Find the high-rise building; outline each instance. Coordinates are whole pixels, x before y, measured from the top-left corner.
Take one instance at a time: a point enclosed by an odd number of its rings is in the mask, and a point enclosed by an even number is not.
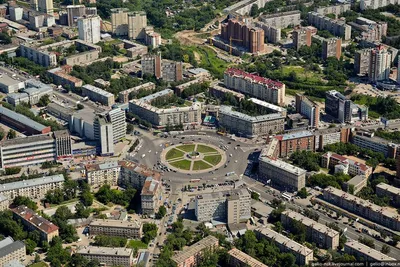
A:
[[[305,96],[300,94],[296,94],[296,112],[308,118],[310,123],[308,124],[312,127],[318,128],[320,119],[320,110],[319,105]]]
[[[341,55],[341,49],[342,39],[340,38],[330,38],[328,39],[324,39],[322,42],[322,56],[325,60],[330,57],[334,57],[338,59],[340,59]]]
[[[126,116],[125,111],[120,108],[114,108],[106,114],[107,120],[111,122],[112,126],[113,134],[113,142],[115,143],[125,138],[126,134],[126,130],[127,126],[126,121]]]
[[[54,131],[54,135],[56,147],[57,160],[59,160],[65,158],[71,158],[72,156],[72,144],[70,135],[68,131],[69,130],[62,130],[58,131]]]
[[[52,15],[54,12],[53,4],[53,0],[31,0],[31,5],[34,10]]]
[[[328,17],[315,12],[308,12],[308,23],[320,30],[327,30],[334,35],[343,38],[344,40],[348,40],[351,39],[351,30],[353,28],[349,25],[347,25],[345,20],[339,19],[332,19]]]
[[[67,8],[67,14],[68,22],[68,26],[76,26],[77,22],[77,19],[86,15],[86,7],[83,5],[68,5]]]
[[[305,45],[309,47],[310,45],[311,47],[312,40],[312,36],[316,34],[317,30],[315,27],[309,26],[307,27],[302,27],[298,29],[295,29],[292,34],[294,47],[297,51],[301,48],[300,47]]]
[[[141,62],[142,68],[142,74],[147,74],[154,75],[157,79],[161,78],[166,81],[179,81],[183,80],[183,66],[182,62],[179,62],[167,60],[161,60],[161,53],[157,53],[156,55],[146,55],[142,58]]]
[[[114,154],[114,149],[113,134],[112,123],[107,121],[104,117],[99,116],[95,118],[94,125],[94,139],[99,141],[99,153],[100,155],[109,156]]]
[[[147,16],[145,12],[141,11],[142,12],[129,12],[128,15],[128,37],[131,39],[145,39],[145,29],[147,26]]]
[[[368,76],[369,77],[369,81],[374,83],[379,81],[388,80],[389,78],[391,62],[391,57],[392,57],[391,53],[386,50],[383,46],[379,46],[374,49],[371,50],[370,57],[370,64]]]
[[[78,25],[79,39],[94,44],[100,41],[100,20],[101,20],[99,16],[95,15],[90,15],[88,16],[82,17],[78,19]]]
[[[366,49],[358,50],[355,52],[354,63],[354,69],[357,75],[363,76],[368,74],[369,73],[370,63],[371,53],[371,49],[369,48]]]
[[[368,109],[367,107],[355,104],[350,100],[340,93],[334,90],[332,90],[327,92],[326,93],[325,110],[327,114],[331,116],[342,123],[347,122],[363,121],[368,119]]]
[[[400,64],[400,54],[398,57],[397,63],[398,63],[397,78],[397,83],[400,84],[400,66],[399,68]]]
[[[111,12],[112,33],[117,36],[128,36],[129,27],[128,26],[128,15],[129,9],[125,8],[115,8],[110,10]]]

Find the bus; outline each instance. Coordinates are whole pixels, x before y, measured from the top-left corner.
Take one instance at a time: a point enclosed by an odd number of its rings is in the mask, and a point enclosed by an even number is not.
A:
[[[153,133],[154,136],[161,133],[163,132],[160,130],[154,130]]]
[[[225,133],[223,132],[217,132],[218,135],[225,136]]]
[[[193,183],[199,182],[202,180],[200,179],[191,179],[190,182]]]
[[[293,200],[292,199],[292,196],[286,193],[282,193],[282,197],[289,201]]]

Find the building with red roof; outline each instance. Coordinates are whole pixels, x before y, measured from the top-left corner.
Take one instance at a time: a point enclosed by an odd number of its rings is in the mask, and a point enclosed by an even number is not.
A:
[[[330,152],[326,152],[322,157],[321,163],[322,167],[327,168],[334,169],[335,173],[340,172],[353,176],[361,175],[367,178],[372,174],[372,167],[368,166],[364,164],[353,160],[341,155]]]

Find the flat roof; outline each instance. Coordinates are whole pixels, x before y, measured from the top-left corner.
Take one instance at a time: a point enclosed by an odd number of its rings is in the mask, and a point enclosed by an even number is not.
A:
[[[49,127],[36,122],[25,116],[13,111],[6,108],[2,106],[0,106],[0,115],[2,115],[6,116],[11,119],[27,126],[40,132]]]
[[[303,169],[288,163],[283,161],[279,159],[272,159],[268,157],[260,157],[260,159],[259,160],[273,166],[290,173],[292,174],[299,175],[305,174],[307,171]]]
[[[367,255],[372,258],[379,261],[395,261],[396,259],[390,257],[382,253],[363,244],[357,241],[352,240],[352,241],[347,242],[345,243],[345,247],[348,247],[360,252],[365,255]]]
[[[256,259],[241,251],[235,248],[233,248],[227,253],[230,255],[234,258],[239,260],[240,262],[244,263],[250,267],[269,267]]]
[[[348,181],[346,183],[350,185],[357,185],[362,182],[368,179],[367,178],[365,175],[357,175],[355,176]]]
[[[233,68],[228,68],[225,72],[225,74],[232,76],[238,76],[243,79],[249,79],[253,82],[255,82],[263,84],[272,89],[276,89],[280,88],[284,86],[284,84],[278,81],[259,76],[260,75],[255,75],[239,69]]]
[[[277,112],[286,112],[286,109],[276,105],[260,100],[256,98],[250,98],[249,100],[258,105],[273,110]]]
[[[184,250],[179,252],[173,256],[172,257],[171,259],[178,264],[182,263],[187,259],[192,256],[197,254],[201,251],[205,249],[207,249],[216,244],[218,244],[218,240],[215,236],[210,235],[208,236],[189,247],[184,249]]]
[[[159,97],[165,96],[171,94],[173,94],[173,90],[169,89],[165,89],[163,90],[158,92],[141,98],[138,100],[141,102],[149,103]]]
[[[101,170],[105,170],[113,168],[115,168],[119,167],[118,161],[108,161],[110,162],[99,163],[101,164],[96,164],[86,165],[86,171],[88,172]]]
[[[0,185],[0,192],[5,192],[7,191],[30,187],[43,185],[56,182],[64,182],[64,176],[61,174],[58,175],[48,176],[45,177],[27,180],[9,183],[3,184]]]
[[[263,227],[264,228],[258,228],[255,230],[268,239],[273,241],[284,246],[288,249],[304,256],[308,256],[309,254],[313,253],[313,251],[307,247],[302,245],[287,237],[279,233],[274,231],[271,229]]]
[[[292,219],[300,222],[304,225],[313,229],[323,234],[332,238],[333,238],[339,235],[339,232],[327,226],[309,218],[301,214],[294,211],[288,210],[285,211],[281,213]]]
[[[221,107],[220,105],[220,113],[230,116],[238,118],[253,123],[261,122],[270,120],[283,119],[284,119],[284,116],[280,113],[275,113],[263,115],[256,116],[252,116],[242,113],[238,111],[234,111],[232,106],[226,106],[222,105]]]
[[[288,140],[301,138],[313,136],[313,133],[310,131],[298,131],[300,132],[288,133],[283,135],[277,136],[275,137],[278,138],[280,140]]]
[[[101,95],[107,97],[111,97],[112,95],[112,97],[115,95],[111,94],[111,93],[99,88],[92,85],[87,84],[81,87],[84,88],[90,91]]]
[[[376,187],[386,191],[394,195],[400,195],[400,188],[395,187],[391,185],[385,183],[381,183],[376,186]]]
[[[13,139],[3,140],[0,144],[3,148],[7,148],[7,146],[11,146],[23,144],[40,142],[45,141],[54,140],[51,134],[50,132],[50,134],[46,134],[36,135],[24,137],[20,137]]]
[[[54,102],[50,103],[49,103],[46,109],[50,108],[49,107],[61,113],[71,115],[75,112],[70,108],[66,107]]]
[[[79,247],[76,252],[78,254],[100,255],[108,255],[125,257],[129,257],[132,255],[133,251],[132,249],[126,248],[116,248],[106,247],[86,246],[82,246],[84,247]]]
[[[21,83],[23,83],[24,82],[16,79],[15,79],[12,77],[4,73],[2,74],[0,74],[0,84],[5,84],[3,85],[10,86],[15,85]]]
[[[219,199],[223,201],[230,197],[245,197],[250,198],[250,194],[246,188],[238,188],[240,189],[235,189],[223,191],[207,193],[198,195],[196,197],[197,200],[204,200],[215,199]]]
[[[119,228],[140,228],[141,226],[141,222],[139,221],[125,221],[121,220],[103,219],[94,219],[90,224],[90,226],[101,226]]]
[[[147,177],[144,183],[141,193],[141,195],[154,195],[157,190],[160,186],[160,181],[157,179],[151,176],[149,177]]]

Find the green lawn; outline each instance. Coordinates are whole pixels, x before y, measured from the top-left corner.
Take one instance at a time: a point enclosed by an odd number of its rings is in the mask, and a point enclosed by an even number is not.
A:
[[[213,155],[211,156],[206,156],[204,157],[204,161],[205,161],[213,165],[213,166],[218,164],[221,161],[222,157],[221,155]]]
[[[213,148],[205,145],[197,145],[196,151],[201,153],[205,153],[216,152],[218,151]]]
[[[190,152],[194,151],[195,145],[187,144],[189,145],[183,145],[176,147],[179,148],[179,149],[184,151],[186,152]]]
[[[212,166],[205,162],[201,160],[194,162],[192,170],[201,170],[211,168]]]
[[[169,164],[177,168],[185,170],[190,170],[191,162],[191,161],[184,159],[186,160],[182,160],[174,162],[170,162]]]
[[[140,240],[130,240],[128,243],[127,247],[129,248],[136,249],[146,249],[148,246]]]
[[[170,150],[169,150],[166,155],[166,160],[168,160],[181,157],[184,156],[184,152],[178,150],[174,148]]]
[[[44,262],[39,262],[35,263],[31,265],[28,266],[30,267],[48,267],[48,265]]]

